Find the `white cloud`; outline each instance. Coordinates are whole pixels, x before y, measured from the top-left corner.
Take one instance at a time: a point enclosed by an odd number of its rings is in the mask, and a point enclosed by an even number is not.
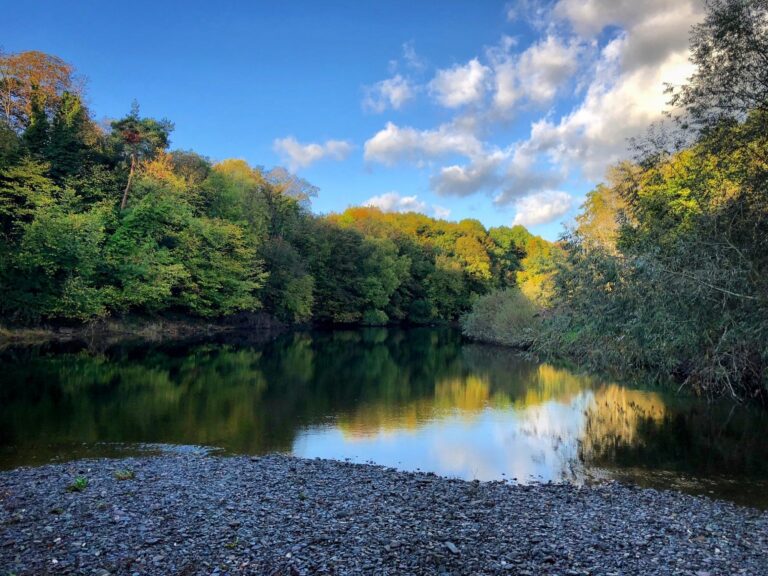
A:
[[[535,28],[542,28],[546,27],[547,23],[551,23],[550,13],[551,9],[549,2],[542,2],[542,0],[514,0],[506,4],[505,9],[505,13],[506,17],[509,22],[525,21]]]
[[[694,70],[688,59],[687,44],[678,42],[677,36],[685,36],[688,28],[695,19],[694,2],[688,2],[688,12],[676,6],[664,12],[646,17],[644,21],[625,31],[606,45],[601,52],[583,101],[568,114],[556,121],[547,118],[533,123],[529,147],[548,153],[552,162],[579,169],[585,177],[593,181],[601,179],[607,166],[627,156],[628,139],[643,134],[650,124],[662,119],[668,97],[664,92],[664,83],[682,83]],[[660,53],[644,48],[656,42],[667,47]],[[666,25],[655,26],[654,22],[662,22]]]
[[[566,192],[556,191],[546,191],[524,197],[515,202],[516,213],[513,223],[527,226],[531,226],[551,222],[564,215],[573,207],[574,202],[572,196]]]
[[[453,124],[444,124],[433,130],[417,130],[411,127],[400,127],[389,121],[385,127],[364,144],[364,156],[366,161],[373,161],[388,165],[393,165],[399,162],[408,162],[419,163],[442,156],[453,154],[471,156],[480,154],[483,149],[482,143],[472,134]]]
[[[430,94],[442,105],[448,108],[456,108],[461,106],[480,102],[485,94],[486,84],[491,71],[489,67],[482,65],[476,57],[464,66],[458,65],[448,69],[438,70],[434,78],[429,84]]]
[[[273,148],[288,165],[290,169],[295,170],[307,167],[320,160],[327,158],[338,160],[342,160],[347,157],[353,148],[352,144],[346,141],[336,140],[329,140],[321,144],[315,143],[302,144],[293,137],[288,137],[274,140]]]
[[[508,35],[467,63],[437,71],[426,89],[440,106],[459,110],[450,121],[428,130],[389,123],[365,143],[365,160],[390,165],[405,162],[432,167],[432,161],[443,160],[445,165],[435,167],[430,178],[430,189],[438,195],[464,197],[478,193],[489,194],[497,206],[514,206],[517,210],[516,223],[537,224],[561,217],[573,206],[573,198],[562,190],[565,181],[593,183],[603,178],[606,167],[628,156],[628,138],[642,136],[651,124],[662,119],[668,97],[664,92],[664,83],[681,84],[694,70],[688,59],[688,31],[703,16],[702,0],[541,0],[519,0],[504,7],[508,18],[527,21],[538,38],[522,49]],[[510,121],[518,107],[546,107],[554,105],[550,111],[531,123],[529,135],[511,142],[503,140],[515,133]]]
[[[554,8],[554,16],[568,22],[576,32],[582,35],[593,35],[602,31],[606,26],[613,25],[629,28],[638,22],[656,14],[662,13],[681,7],[686,7],[693,2],[686,0],[680,0],[673,2],[666,0],[560,0]]]
[[[402,196],[398,192],[391,192],[371,197],[363,203],[363,206],[369,206],[378,208],[384,212],[417,212],[425,214],[431,214],[437,218],[445,219],[449,217],[451,212],[450,209],[437,205],[430,206],[424,201],[419,199],[417,195],[409,196]]]
[[[504,159],[504,154],[499,151],[477,159],[466,165],[453,165],[441,168],[439,172],[430,178],[430,188],[440,196],[468,196],[482,190],[493,190],[500,184],[501,180],[498,170]]]
[[[416,53],[413,40],[405,43],[402,46],[403,58],[407,67],[417,71],[423,70],[426,66],[426,61]]]
[[[375,207],[385,212],[425,212],[428,207],[426,202],[420,201],[416,195],[410,196],[402,196],[397,192],[390,192],[378,196],[374,196],[364,202],[363,205]]]
[[[500,110],[508,110],[524,98],[539,105],[551,102],[558,92],[574,74],[578,67],[578,57],[584,46],[574,41],[568,42],[554,35],[549,36],[533,44],[517,57],[508,56],[504,47],[500,50],[492,51],[491,55],[494,60],[494,103]]]
[[[448,208],[437,205],[433,205],[432,210],[433,208],[433,214],[435,218],[442,219],[448,219],[452,211]]]
[[[366,88],[363,103],[363,108],[368,111],[376,113],[381,113],[390,108],[397,110],[401,108],[404,104],[415,96],[415,88],[409,80],[398,74],[390,78],[386,79]]]

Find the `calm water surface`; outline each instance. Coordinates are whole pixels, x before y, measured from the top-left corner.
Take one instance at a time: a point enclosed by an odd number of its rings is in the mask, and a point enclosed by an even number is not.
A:
[[[62,349],[31,348],[0,351],[0,466],[5,468],[84,456],[124,454],[145,443],[214,446],[231,453],[259,454],[277,451],[308,457],[348,459],[469,479],[504,479],[521,482],[566,480],[578,482],[610,478],[716,496],[768,508],[768,413],[729,404],[711,404],[653,389],[637,389],[525,359],[506,349],[463,342],[452,329],[366,330],[293,333],[265,343],[239,342],[114,346],[101,350],[81,344]]]

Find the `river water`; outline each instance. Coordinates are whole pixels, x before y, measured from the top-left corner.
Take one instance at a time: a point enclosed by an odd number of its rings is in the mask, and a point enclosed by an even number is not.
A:
[[[525,359],[508,349],[465,342],[456,331],[446,328],[295,332],[262,343],[247,339],[187,343],[98,345],[91,342],[0,351],[0,467],[7,468],[89,456],[112,456],[160,449],[155,444],[215,447],[234,454],[292,453],[299,456],[345,459],[468,479],[528,482],[567,481],[585,483],[608,478],[727,499],[764,508],[768,507],[768,413],[728,403],[713,404],[657,388],[633,387]]]

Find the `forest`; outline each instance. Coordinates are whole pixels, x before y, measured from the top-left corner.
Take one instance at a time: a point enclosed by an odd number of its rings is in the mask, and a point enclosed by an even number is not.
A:
[[[374,208],[350,208],[341,214],[313,215],[310,204],[318,188],[280,167],[266,170],[236,158],[214,162],[194,152],[170,149],[173,122],[143,116],[135,103],[125,118],[96,123],[84,102],[84,84],[73,67],[56,56],[32,51],[0,56],[0,321],[8,326],[88,323],[109,317],[177,315],[215,319],[240,313],[265,312],[287,323],[380,324],[403,322],[419,324],[454,321],[481,295],[518,284],[518,279],[533,299],[546,297],[546,280],[553,272],[554,246],[519,226],[487,229],[477,220],[446,222],[415,213],[384,213]]]
[[[96,123],[84,102],[84,83],[71,65],[52,55],[34,51],[0,55],[0,321],[5,327],[88,323],[107,318],[181,316],[217,319],[242,313],[262,312],[287,323],[384,325],[390,323],[424,324],[459,321],[468,337],[524,348],[540,355],[571,359],[581,366],[669,382],[705,395],[768,401],[768,66],[768,2],[709,1],[707,18],[691,32],[691,58],[697,70],[684,86],[670,86],[667,119],[633,142],[634,156],[610,169],[604,182],[589,193],[574,224],[553,244],[518,226],[486,229],[478,220],[443,221],[417,213],[386,213],[372,207],[351,207],[339,214],[317,215],[310,206],[319,189],[284,168],[264,169],[237,158],[214,161],[192,151],[171,149],[172,121],[143,116],[136,103],[125,117]]]
[[[670,107],[666,123],[649,128],[648,134],[634,142],[635,157],[610,169],[606,181],[589,193],[576,222],[562,240],[564,254],[552,279],[552,294],[545,306],[537,306],[517,290],[494,292],[480,298],[464,322],[464,331],[473,337],[532,349],[541,354],[572,359],[579,365],[665,381],[704,395],[768,401],[768,126],[768,2],[708,1],[706,19],[692,30],[690,48],[696,71],[684,86],[669,86]]]

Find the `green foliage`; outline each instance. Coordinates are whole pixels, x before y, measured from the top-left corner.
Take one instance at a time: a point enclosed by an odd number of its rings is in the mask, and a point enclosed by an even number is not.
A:
[[[306,269],[306,264],[296,248],[282,238],[276,238],[264,245],[261,251],[264,258],[266,267],[270,272],[262,292],[265,306],[283,320],[294,322],[304,322],[311,319],[314,299],[314,278]]]
[[[551,305],[536,342],[537,351],[569,357],[594,367],[675,379],[700,393],[768,401],[768,145],[768,77],[764,63],[768,57],[768,3],[714,0],[707,3],[707,16],[692,32],[692,58],[697,70],[687,84],[672,94],[679,108],[674,131],[639,142],[637,164],[623,163],[609,172],[608,184],[601,185],[588,195],[575,230],[564,239],[565,257],[553,257],[553,247],[522,238],[526,251],[518,277],[522,292],[541,304]],[[514,331],[499,336],[515,319],[494,323],[504,303],[500,295],[481,298],[464,322],[465,331],[475,337],[512,342]],[[511,233],[491,231],[500,243],[508,242]]]
[[[107,255],[118,288],[117,305],[121,308],[156,312],[175,306],[201,316],[217,316],[260,307],[255,292],[263,280],[261,266],[243,228],[223,220],[194,216],[192,208],[179,194],[162,183],[145,178],[137,184],[138,201],[120,220],[107,245]]]
[[[135,479],[135,472],[130,469],[119,469],[114,472],[114,476],[116,480],[120,481],[124,481],[131,480]]]
[[[77,476],[71,484],[67,486],[67,491],[72,492],[80,492],[84,491],[87,487],[89,483],[88,478],[81,476]]]
[[[19,280],[14,287],[8,302],[19,316],[32,311],[44,317],[55,317],[78,320],[84,320],[106,315],[105,300],[107,290],[98,283],[103,243],[105,239],[104,228],[108,215],[103,208],[97,206],[85,213],[78,214],[68,213],[57,205],[37,211],[34,220],[25,227],[16,261],[16,268]]]
[[[176,301],[191,313],[206,317],[222,316],[243,310],[255,310],[261,306],[255,292],[263,283],[262,263],[256,257],[255,251],[246,238],[244,230],[237,225],[216,219],[193,218],[180,236],[177,249],[180,254],[189,254],[184,264],[187,275]]]
[[[45,156],[51,166],[50,174],[56,180],[60,180],[66,177],[77,175],[83,171],[89,159],[90,153],[88,146],[88,139],[92,129],[88,114],[79,97],[67,92],[63,96],[53,118],[45,151]]]
[[[111,123],[111,137],[116,150],[126,157],[135,156],[137,160],[152,158],[158,150],[162,150],[168,147],[170,134],[173,129],[173,124],[167,120],[157,120],[152,118],[140,117],[138,104],[134,103],[130,113],[125,117]]]
[[[21,140],[13,130],[6,124],[0,121],[0,168],[4,168],[12,164],[17,161],[22,149],[22,144]]]
[[[42,157],[48,145],[50,134],[50,127],[48,118],[45,107],[44,96],[36,86],[32,86],[30,106],[31,110],[28,124],[22,136],[22,140],[27,150],[35,157]]]
[[[105,131],[95,124],[70,80],[71,66],[43,53],[24,53],[14,60],[13,117],[0,122],[0,318],[13,322],[67,321],[82,322],[118,314],[150,314],[181,313],[210,318],[263,309],[288,322],[361,323],[375,326],[391,322],[427,323],[456,320],[483,293],[516,285],[530,239],[524,229],[499,228],[489,233],[477,219],[449,223],[418,214],[388,214],[372,208],[351,208],[342,214],[319,217],[309,213],[309,201],[319,192],[315,186],[279,167],[266,172],[234,158],[215,163],[191,151],[167,151],[172,123],[141,116],[137,105]],[[50,72],[40,87],[25,84],[26,71],[48,66]]]
[[[61,191],[47,175],[48,165],[30,159],[24,158],[18,162],[0,170],[0,235],[8,242],[18,239],[24,225],[32,220],[37,210],[50,206]]]
[[[547,324],[541,348],[602,368],[650,372],[660,378],[674,377],[697,392],[713,395],[726,394],[737,398],[765,396],[767,391],[768,333],[768,201],[768,169],[762,159],[768,149],[768,115],[754,112],[741,124],[728,123],[688,148],[627,172],[628,177],[614,184],[610,194],[619,194],[627,208],[616,212],[616,243],[596,242],[591,229],[577,228],[568,243],[568,258],[557,277],[556,312]],[[592,222],[595,203],[590,203],[580,222]],[[595,193],[607,194],[604,187]]]
[[[363,314],[361,324],[368,326],[384,326],[389,322],[389,318],[386,313],[381,310],[366,310]]]
[[[493,292],[480,298],[474,303],[471,312],[462,317],[461,326],[464,334],[474,339],[520,348],[526,348],[530,347],[537,335],[540,323],[538,316],[539,312],[536,306],[517,287]]]

